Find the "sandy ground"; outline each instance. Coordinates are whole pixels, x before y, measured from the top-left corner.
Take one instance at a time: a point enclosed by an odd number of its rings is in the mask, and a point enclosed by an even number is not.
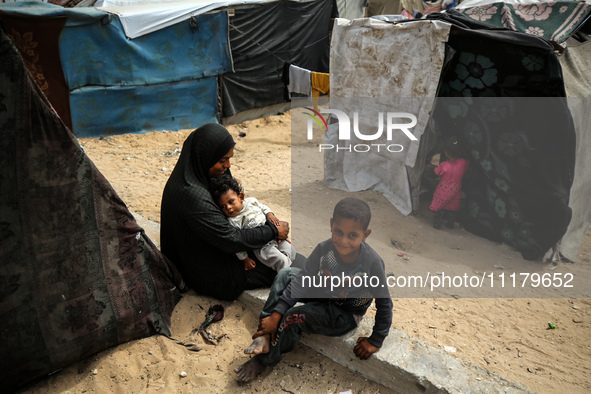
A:
[[[191,292],[183,298],[174,311],[172,331],[175,338],[183,340],[191,339],[200,344],[201,351],[192,352],[164,337],[151,337],[121,345],[84,360],[30,386],[25,392],[122,392],[208,392],[231,393],[254,392],[334,393],[350,390],[354,393],[391,392],[384,387],[369,381],[302,345],[286,356],[280,365],[246,385],[237,382],[231,369],[249,359],[242,352],[257,324],[257,316],[238,302],[220,302]],[[394,299],[394,327],[439,348],[454,347],[456,357],[476,364],[540,393],[591,393],[591,299],[566,297],[559,291],[540,290],[513,295],[501,288],[482,297],[459,296],[452,290],[436,298],[426,296],[425,292],[407,292]],[[256,197],[270,206],[279,218],[292,221],[292,242],[299,252],[307,256],[317,243],[329,237],[329,219],[335,203],[350,193],[328,189],[322,183],[322,157],[317,152],[316,142],[291,136],[291,123],[301,121],[301,114],[295,111],[228,127],[237,142],[232,167],[233,174],[242,181],[248,195]],[[416,272],[440,272],[478,274],[493,271],[495,275],[535,269],[538,273],[571,272],[578,278],[589,278],[591,262],[591,230],[587,234],[576,264],[529,262],[507,245],[497,244],[469,233],[458,227],[438,231],[431,228],[432,214],[425,209],[405,218],[375,191],[357,194],[370,203],[374,215],[371,225],[373,232],[368,241],[384,259],[387,271],[398,275]],[[190,130],[176,132],[158,132],[141,135],[124,135],[80,140],[87,153],[131,210],[155,222],[159,222],[162,189],[177,160],[182,145]],[[210,326],[211,336],[222,336],[217,346],[205,343],[198,337],[190,338],[190,332],[202,322],[208,307],[220,303],[226,308],[225,319]],[[556,325],[557,329],[548,329],[549,320]],[[237,136],[241,130],[246,137]]]

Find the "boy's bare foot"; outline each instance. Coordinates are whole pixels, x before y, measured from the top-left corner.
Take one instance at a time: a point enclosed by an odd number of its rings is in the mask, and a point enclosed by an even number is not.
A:
[[[258,337],[254,339],[252,343],[244,350],[244,353],[249,354],[257,355],[258,354],[268,353],[270,350],[270,334],[266,334]]]
[[[259,362],[255,356],[245,363],[235,368],[234,371],[239,379],[244,382],[248,382],[252,380],[267,368]]]

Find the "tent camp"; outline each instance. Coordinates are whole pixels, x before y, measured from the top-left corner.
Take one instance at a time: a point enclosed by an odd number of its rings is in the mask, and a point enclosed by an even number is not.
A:
[[[0,300],[0,334],[6,350],[0,379],[9,390],[114,344],[154,333],[166,333],[175,299],[175,272],[139,228],[123,204],[52,111],[76,110],[69,116],[72,124],[87,125],[91,129],[115,116],[112,125],[126,124],[126,131],[147,131],[149,127],[169,129],[204,120],[190,116],[231,116],[283,100],[280,78],[283,60],[321,71],[326,58],[307,55],[305,50],[327,42],[323,31],[303,32],[318,35],[300,46],[278,42],[257,27],[277,11],[299,6],[294,1],[247,5],[227,18],[224,11],[189,18],[181,29],[175,24],[145,36],[161,33],[157,40],[137,38],[127,41],[123,23],[113,14],[94,9],[74,12],[39,4],[39,13],[11,11],[2,15],[36,83],[26,75],[24,66],[11,43],[2,34],[0,41],[1,67],[0,130],[1,134],[0,279],[3,283]],[[589,45],[569,48],[557,59],[554,49],[541,39],[503,30],[491,30],[460,18],[439,17],[395,25],[376,21],[340,21],[335,29],[331,74],[335,109],[340,103],[355,108],[364,103],[346,101],[360,97],[370,106],[358,125],[363,131],[375,127],[375,112],[417,113],[416,142],[403,136],[400,144],[405,152],[393,161],[381,151],[366,162],[327,153],[327,177],[333,186],[355,190],[377,188],[404,212],[413,212],[420,200],[421,177],[428,155],[439,139],[459,130],[470,151],[474,181],[466,185],[467,206],[464,224],[474,232],[515,245],[527,256],[538,255],[561,239],[575,257],[582,235],[589,225],[588,204],[583,203],[591,188],[587,175],[591,167],[582,152],[588,152],[589,108],[583,100],[564,100],[565,93],[575,97],[588,97]],[[183,64],[198,72],[196,77],[184,68],[172,73],[170,59],[178,57],[176,38],[194,52],[190,59],[217,58],[216,64]],[[470,116],[479,110],[488,122],[505,122],[500,130],[482,129],[485,124]],[[202,28],[219,23],[222,28],[228,19],[229,40]],[[54,44],[40,45],[30,27],[44,27],[42,37]],[[164,88],[197,96],[191,101],[173,97]],[[508,91],[514,97],[545,98],[532,103],[506,100]],[[61,53],[70,45],[76,54],[65,66]],[[531,124],[514,131],[509,123],[522,119]],[[56,63],[65,75],[47,75]],[[249,14],[251,7],[261,13],[260,20]],[[236,72],[224,71],[229,58]],[[81,34],[89,40],[75,40],[70,34]],[[38,89],[43,89],[52,100],[49,104]],[[164,121],[145,126],[144,119]],[[331,125],[329,138],[339,139]],[[275,63],[260,62],[267,55]],[[254,28],[259,36],[244,34]],[[136,75],[138,68],[151,74]],[[58,86],[55,100],[52,86]],[[100,112],[106,108],[114,114]]]
[[[589,167],[588,156],[575,154],[587,140],[589,103],[581,98],[578,102],[566,99],[565,81],[572,73],[564,74],[553,45],[535,35],[489,26],[457,12],[429,14],[427,19],[390,23],[367,19],[350,21],[338,20],[333,32],[331,51],[331,109],[338,108],[349,114],[359,113],[359,130],[375,130],[380,115],[390,112],[415,114],[417,122],[413,129],[415,141],[400,133],[380,141],[386,145],[395,143],[404,149],[396,154],[383,150],[365,150],[362,140],[353,136],[348,142],[355,152],[331,150],[326,152],[325,175],[330,186],[352,191],[371,189],[380,190],[404,215],[418,210],[422,177],[426,163],[439,141],[453,135],[460,137],[472,166],[463,187],[466,196],[461,223],[471,232],[514,246],[528,259],[540,258],[561,240],[570,247],[560,250],[566,257],[574,261],[583,237],[591,221],[587,206],[581,201],[591,190],[583,172]],[[327,144],[339,144],[340,130],[337,124],[329,125]],[[583,22],[591,11],[588,5],[581,18]],[[577,16],[583,11],[571,10]],[[393,122],[409,122],[394,118]]]
[[[328,25],[337,8],[354,16],[360,13],[363,4],[328,1],[188,1],[172,2],[104,0],[97,7],[64,8],[40,2],[17,2],[0,7],[0,18],[24,57],[26,64],[58,113],[78,136],[188,128],[210,121],[233,122],[286,108],[282,68],[287,62],[309,70],[328,71]],[[579,69],[563,74],[557,59],[567,68],[589,48],[569,49],[558,59],[553,50],[578,31],[591,14],[590,2],[578,1],[547,2],[468,0],[458,6],[459,13],[382,27],[376,22],[352,22],[351,27],[337,26],[332,47],[331,76],[333,104],[350,97],[397,98],[398,109],[419,114],[414,131],[419,142],[402,140],[403,153],[392,160],[382,158],[375,174],[362,170],[363,160],[351,160],[327,153],[327,180],[334,186],[356,191],[372,187],[382,191],[401,212],[407,214],[418,209],[425,159],[435,145],[453,129],[458,130],[458,118],[444,120],[442,107],[464,108],[467,104],[434,98],[474,95],[481,106],[486,97],[565,97],[564,81],[576,77],[578,87],[584,79]],[[548,189],[529,188],[517,202],[513,193],[525,184],[504,169],[509,167],[493,152],[485,158],[472,157],[486,171],[472,179],[488,179],[491,187],[474,186],[463,223],[473,232],[518,246],[529,259],[556,245],[569,222],[562,250],[565,257],[574,260],[591,213],[579,197],[589,186],[582,173],[586,167],[584,156],[573,151],[585,149],[586,120],[576,108],[587,105],[569,99],[579,143],[575,146],[570,126],[556,125],[566,133],[554,146],[563,149],[557,156],[548,152],[546,157],[567,157],[558,167],[564,170]],[[367,13],[398,12],[383,7],[417,9],[413,2],[383,2],[369,1]],[[523,205],[533,209],[529,198],[543,193],[552,196],[552,202],[527,215],[525,224],[521,222]],[[524,144],[531,153],[543,151],[530,145],[531,139],[505,133],[496,146]],[[489,53],[511,49],[506,58],[494,61]],[[475,78],[465,74],[474,63],[484,75]],[[351,33],[360,30],[382,32],[373,38]],[[481,52],[469,48],[469,42],[486,44]],[[518,64],[529,76],[509,73]],[[511,182],[511,199],[502,199],[495,193],[506,193]],[[510,74],[502,87],[499,82],[501,74]],[[532,174],[520,174],[527,180],[538,179]],[[575,209],[572,222],[566,204]],[[531,106],[554,105],[544,100]],[[534,160],[534,168],[546,169]],[[525,160],[520,150],[520,166]],[[427,26],[426,32],[415,26]]]
[[[336,13],[335,1],[245,0],[239,1],[123,2],[104,2],[104,6],[65,8],[47,3],[26,1],[0,5],[0,20],[22,54],[29,69],[59,115],[78,137],[121,133],[187,129],[209,122],[216,122],[250,110],[285,103],[282,74],[285,61],[313,71],[327,72],[329,48],[328,35],[330,18]]]

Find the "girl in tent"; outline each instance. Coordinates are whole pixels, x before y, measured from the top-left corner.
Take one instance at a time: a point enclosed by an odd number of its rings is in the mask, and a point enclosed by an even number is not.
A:
[[[444,151],[447,161],[443,161],[435,170],[436,175],[441,177],[437,187],[434,193],[430,209],[435,212],[433,227],[436,229],[440,229],[444,219],[447,219],[447,228],[453,228],[457,212],[460,208],[461,190],[461,185],[463,176],[469,166],[469,162],[459,157],[461,151],[456,137],[451,137],[445,145]]]

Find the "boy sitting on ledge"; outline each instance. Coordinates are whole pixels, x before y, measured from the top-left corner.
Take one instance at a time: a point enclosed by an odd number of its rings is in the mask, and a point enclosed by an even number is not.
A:
[[[285,268],[278,273],[260,316],[260,321],[257,332],[253,336],[253,342],[245,349],[245,353],[255,355],[250,360],[234,369],[238,378],[246,382],[251,381],[269,366],[273,367],[281,360],[282,354],[295,349],[303,332],[332,336],[343,335],[355,329],[375,297],[376,311],[375,323],[370,337],[359,337],[353,351],[358,358],[365,361],[380,348],[391,327],[393,303],[387,291],[384,262],[365,241],[372,231],[368,228],[371,217],[371,210],[365,202],[355,198],[348,197],[336,204],[330,224],[332,237],[318,245],[307,260],[303,270],[293,267]],[[298,302],[304,302],[303,306],[294,306]]]

